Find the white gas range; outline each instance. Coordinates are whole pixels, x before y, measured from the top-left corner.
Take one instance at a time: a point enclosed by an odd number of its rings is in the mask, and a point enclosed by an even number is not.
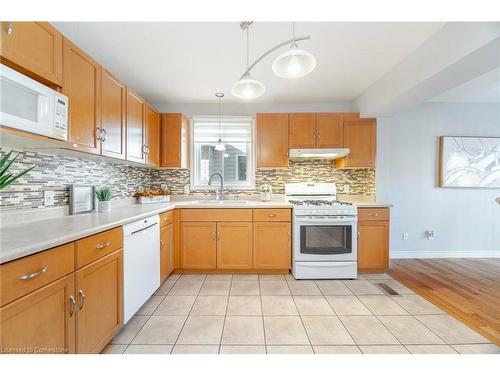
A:
[[[285,191],[286,199],[294,205],[293,213],[292,274],[297,279],[352,279],[357,278],[357,207],[349,203],[338,201],[336,195],[336,187],[334,183],[294,183],[285,185]]]

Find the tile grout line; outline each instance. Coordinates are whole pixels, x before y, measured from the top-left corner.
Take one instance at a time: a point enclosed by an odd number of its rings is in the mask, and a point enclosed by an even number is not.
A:
[[[223,323],[222,327],[221,336],[219,342],[218,354],[221,354],[221,350],[223,337],[226,321],[227,314],[228,308],[232,285],[233,279],[233,275],[231,275],[231,277],[230,284],[226,301],[226,305]]]
[[[285,277],[285,281],[291,296],[292,300],[297,311],[297,313],[301,322],[305,333],[308,340],[313,354],[316,354],[310,338],[302,318],[302,315],[301,315],[297,306],[293,295],[289,285],[288,280],[287,281]]]
[[[260,277],[258,274],[258,278],[257,283],[258,281],[259,295],[260,304],[261,316],[262,323],[264,338],[264,348],[266,356],[268,354],[267,345],[267,339],[265,327],[264,315],[263,311],[262,294],[260,282]]]

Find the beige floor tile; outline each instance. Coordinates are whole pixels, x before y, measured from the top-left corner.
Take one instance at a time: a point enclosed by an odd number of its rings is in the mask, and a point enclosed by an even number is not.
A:
[[[380,322],[375,316],[341,316],[340,318],[352,337],[358,345],[383,345],[400,344],[397,340]]]
[[[338,345],[334,346],[315,346],[313,347],[315,354],[361,354],[361,352],[358,347],[354,345],[350,346],[347,346]]]
[[[345,280],[344,282],[347,287],[356,295],[383,295],[384,293],[378,288],[368,280]]]
[[[149,319],[139,332],[132,342],[134,344],[174,344],[183,325],[186,319],[184,316],[151,316]]]
[[[171,289],[174,285],[176,280],[172,281],[167,280],[155,291],[154,295],[160,295],[164,296],[168,294]]]
[[[181,274],[177,273],[173,273],[169,275],[166,281],[174,281],[178,280],[181,276]]]
[[[362,274],[363,277],[369,280],[391,280],[392,278],[392,277],[384,273],[380,274]]]
[[[131,318],[120,330],[113,338],[111,342],[114,344],[129,344],[137,334],[149,318],[148,316],[138,316],[136,315]]]
[[[152,295],[145,303],[137,312],[136,315],[149,315],[153,314],[153,313],[164,298],[164,296],[156,295]]]
[[[414,345],[421,344],[445,344],[442,340],[430,330],[427,328],[420,322],[412,316],[378,316],[379,319],[402,344]]]
[[[225,296],[229,295],[229,293],[231,285],[231,281],[223,280],[216,280],[212,281],[205,281],[201,289],[199,294],[202,295],[225,295]]]
[[[283,278],[283,281],[260,281],[260,287],[262,296],[267,295],[275,296],[280,295],[290,295],[290,291],[288,287],[287,283]]]
[[[182,281],[203,281],[205,280],[207,275],[205,274],[181,274],[179,280]]]
[[[241,296],[231,295],[229,298],[227,313],[228,316],[262,316],[262,310],[260,296]]]
[[[447,314],[437,307],[420,296],[415,294],[408,294],[392,297],[393,300],[400,305],[412,315],[440,314]]]
[[[305,280],[295,281],[287,280],[288,285],[292,295],[309,296],[318,295],[322,295],[321,291],[317,286],[314,281],[309,280]]]
[[[298,317],[264,317],[264,323],[266,343],[268,345],[310,345],[309,341],[300,318]]]
[[[285,275],[281,274],[260,274],[259,276],[259,280],[264,281],[284,281],[285,279]]]
[[[190,296],[194,295],[194,296],[198,295],[204,281],[194,280],[183,280],[181,277],[175,284],[170,291],[168,295],[179,295]]]
[[[177,344],[200,345],[215,345],[220,343],[224,321],[224,317],[220,316],[189,316],[178,339]]]
[[[294,300],[300,315],[335,315],[335,313],[327,301],[324,296],[293,296]]]
[[[232,282],[230,295],[260,295],[259,283],[258,280],[233,280]]]
[[[262,305],[263,315],[276,315],[280,316],[295,315],[299,315],[293,299],[291,296],[262,296]]]
[[[205,296],[199,295],[196,300],[191,311],[190,315],[222,315],[222,316],[226,314],[226,309],[228,300],[228,296]]]
[[[337,316],[303,316],[302,320],[306,330],[307,334],[312,345],[354,345],[355,343]]]
[[[409,315],[409,313],[389,297],[382,295],[361,295],[358,297],[364,305],[375,315]]]
[[[373,315],[364,304],[355,296],[350,296],[326,296],[327,301],[331,306],[337,315]]]
[[[102,354],[123,354],[127,347],[127,345],[119,344],[108,344],[101,353]]]
[[[315,282],[321,291],[325,295],[351,295],[353,294],[345,285],[341,280],[316,280]]]
[[[258,275],[256,274],[234,274],[233,277],[232,281],[258,281]]]
[[[262,345],[254,345],[250,346],[246,345],[221,345],[219,353],[222,354],[266,354],[266,347]]]
[[[129,345],[124,354],[170,354],[171,351],[173,347],[173,345]]]
[[[370,346],[361,346],[359,347],[363,354],[409,354],[408,350],[405,347],[401,345],[374,345]]]
[[[284,346],[276,345],[269,345],[271,346],[267,346],[267,354],[314,354],[314,352],[312,348],[312,346],[308,345],[282,345]]]
[[[196,299],[196,296],[187,296],[167,295],[155,311],[153,315],[188,315]]]
[[[500,347],[494,344],[470,344],[468,345],[453,345],[454,349],[461,354],[500,354]]]
[[[383,283],[390,287],[391,288],[399,294],[416,294],[412,290],[408,288],[399,282],[395,280],[371,280],[371,281],[374,285],[378,285],[379,283]]]
[[[231,281],[233,276],[232,274],[208,274],[205,280],[207,281],[222,280],[227,281]]]
[[[489,341],[477,333],[449,315],[415,315],[416,318],[436,334],[448,344],[466,344],[489,343]]]
[[[296,280],[293,276],[292,274],[288,274],[284,275],[285,278],[288,282],[288,280],[292,281],[296,281]]]
[[[219,345],[181,345],[177,344],[179,345],[175,345],[173,349],[172,354],[218,354],[219,349]]]
[[[457,353],[451,346],[447,345],[406,345],[407,350],[411,353],[414,354],[457,354]]]
[[[261,317],[233,316],[227,316],[225,321],[222,339],[222,345],[256,345],[265,344],[263,324],[263,321]]]

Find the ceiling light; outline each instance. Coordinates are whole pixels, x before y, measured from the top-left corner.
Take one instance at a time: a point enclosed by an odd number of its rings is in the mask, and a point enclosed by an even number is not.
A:
[[[248,72],[238,81],[233,85],[232,90],[232,94],[237,97],[243,99],[247,100],[254,99],[259,97],[265,93],[265,86],[261,82],[257,80],[252,78]]]
[[[219,138],[215,148],[216,151],[225,151],[225,146],[222,141],[221,136],[221,100],[224,95],[223,93],[217,93],[214,95],[218,98],[219,102]]]

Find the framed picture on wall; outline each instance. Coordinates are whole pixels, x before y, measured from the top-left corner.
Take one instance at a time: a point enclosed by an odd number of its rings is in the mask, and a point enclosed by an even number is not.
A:
[[[500,137],[441,136],[439,144],[439,187],[447,187],[500,188]]]

